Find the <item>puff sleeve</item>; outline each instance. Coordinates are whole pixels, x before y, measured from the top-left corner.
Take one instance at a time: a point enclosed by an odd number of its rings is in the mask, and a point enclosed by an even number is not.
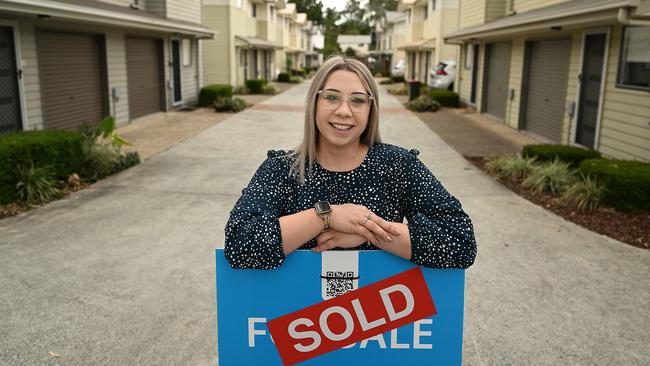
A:
[[[403,211],[407,219],[411,238],[412,250],[412,261],[417,264],[437,268],[466,268],[472,265],[476,256],[476,243],[472,223],[456,198],[450,195],[430,171],[416,156],[420,152],[413,150],[404,156],[403,164],[404,172]]]
[[[279,220],[283,199],[286,189],[286,182],[288,171],[286,164],[281,158],[274,157],[271,151],[269,156],[258,169],[232,210],[225,229],[225,257],[233,268],[239,269],[243,268],[268,269],[279,267],[283,262],[285,258],[283,251]]]

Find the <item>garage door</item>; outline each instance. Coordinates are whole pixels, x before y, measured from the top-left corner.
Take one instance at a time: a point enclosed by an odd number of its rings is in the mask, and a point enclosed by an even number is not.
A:
[[[162,53],[160,40],[141,38],[126,38],[126,45],[127,67],[128,89],[130,119],[132,119],[163,110],[162,107],[163,93],[162,86],[162,64],[161,57]]]
[[[509,85],[509,71],[511,48],[511,43],[495,43],[487,45],[487,53],[485,87],[484,86],[485,104],[484,111],[500,119],[505,120]]]
[[[100,36],[84,34],[49,32],[42,31],[37,33],[38,55],[45,128],[49,128],[73,130],[83,125],[96,126],[107,113],[105,83],[105,69],[103,61],[103,40]]]
[[[528,131],[538,134],[554,142],[561,142],[562,128],[565,107],[566,90],[570,53],[570,40],[555,40],[553,41],[541,41],[528,44],[527,57],[528,55],[527,79],[528,83],[525,101],[526,105],[525,109],[524,128]]]

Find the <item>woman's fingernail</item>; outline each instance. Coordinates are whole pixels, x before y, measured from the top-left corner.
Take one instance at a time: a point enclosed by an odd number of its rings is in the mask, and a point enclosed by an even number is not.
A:
[[[395,230],[396,235],[401,235],[401,231],[398,229]]]
[[[388,241],[392,241],[392,237],[389,235],[387,235],[387,239]]]

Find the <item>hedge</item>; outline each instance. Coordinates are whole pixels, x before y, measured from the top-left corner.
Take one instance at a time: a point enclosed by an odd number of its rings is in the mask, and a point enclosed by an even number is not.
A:
[[[66,179],[70,174],[79,172],[83,161],[83,147],[84,139],[81,133],[55,130],[16,132],[0,136],[0,203],[9,203],[16,200],[16,167],[20,165],[29,165],[33,163],[35,167],[50,167],[57,179]]]
[[[556,159],[569,163],[572,167],[576,168],[580,165],[582,161],[589,159],[596,159],[601,157],[600,153],[594,150],[572,146],[549,144],[534,144],[524,146],[522,153],[523,156],[530,158],[534,157],[538,161],[551,161]]]
[[[245,84],[249,91],[253,94],[262,94],[263,92],[264,87],[268,84],[268,81],[264,79],[250,79],[245,81]]]
[[[199,96],[199,105],[202,107],[208,107],[213,105],[215,100],[221,97],[225,97],[227,98],[232,97],[233,93],[233,86],[226,84],[211,84],[201,88]]]
[[[453,91],[438,89],[433,89],[429,91],[429,96],[434,100],[438,102],[442,106],[455,108],[459,107],[459,95]]]
[[[602,202],[623,211],[632,211],[637,210],[646,211],[650,211],[650,163],[635,161],[600,159],[589,159],[583,161],[579,167],[579,172],[586,176],[590,176],[605,185],[605,191],[603,197]]]
[[[278,83],[279,82],[289,83],[290,81],[290,75],[287,73],[279,73],[277,79]]]
[[[405,80],[404,76],[392,76],[391,74],[390,79],[391,81],[395,83],[401,83],[405,82]]]

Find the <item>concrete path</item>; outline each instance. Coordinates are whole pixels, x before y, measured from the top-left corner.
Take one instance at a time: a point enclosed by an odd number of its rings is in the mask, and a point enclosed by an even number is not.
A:
[[[231,118],[125,172],[68,198],[24,215],[0,221],[0,365],[217,365],[214,293],[214,247],[222,245],[224,225],[236,199],[270,148],[290,148],[299,141],[302,129],[302,106],[307,85],[301,85]],[[420,157],[461,201],[475,223],[479,252],[476,264],[467,271],[464,359],[465,365],[611,365],[650,365],[650,315],[647,310],[650,299],[650,253],[586,231],[520,198],[475,169],[390,96],[382,92],[382,133],[385,141],[422,151]],[[61,357],[48,356],[49,351]]]

